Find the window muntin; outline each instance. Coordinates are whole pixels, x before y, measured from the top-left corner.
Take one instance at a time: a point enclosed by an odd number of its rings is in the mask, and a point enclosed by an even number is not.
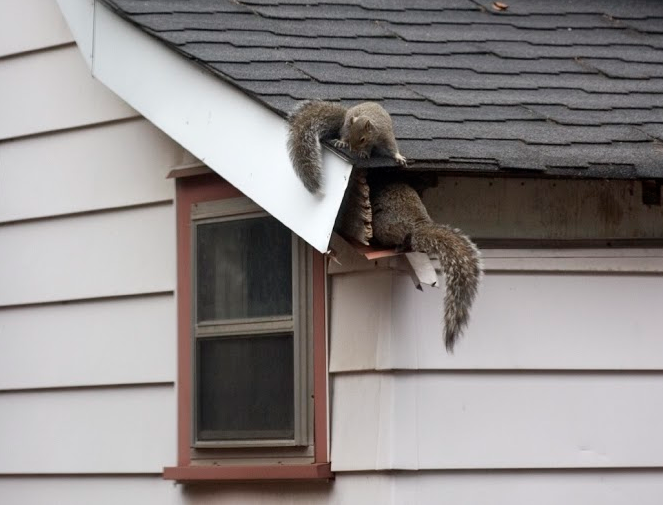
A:
[[[198,448],[299,446],[309,444],[310,420],[310,375],[308,371],[309,353],[306,339],[308,303],[306,294],[308,283],[306,252],[299,239],[272,217],[260,211],[246,197],[194,206],[192,210],[192,230],[194,267],[193,286],[194,390],[193,445]]]

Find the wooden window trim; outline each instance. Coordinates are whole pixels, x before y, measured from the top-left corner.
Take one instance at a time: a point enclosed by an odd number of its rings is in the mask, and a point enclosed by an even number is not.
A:
[[[192,262],[190,242],[191,224],[191,205],[196,203],[244,196],[241,192],[215,174],[203,174],[176,179],[176,213],[178,270],[177,275],[177,397],[177,466],[164,468],[163,478],[187,483],[217,481],[302,480],[328,480],[334,478],[329,460],[328,429],[326,316],[325,310],[326,290],[325,264],[323,255],[314,250],[312,256],[312,297],[313,359],[313,393],[315,398],[313,411],[314,449],[313,464],[221,465],[206,466],[191,463],[192,390],[191,298],[192,294],[191,271]]]
[[[234,449],[263,448],[267,453],[266,458],[275,447],[289,447],[300,451],[303,446],[312,449],[313,433],[313,403],[310,392],[312,385],[312,348],[309,344],[311,301],[311,249],[298,237],[283,226],[289,238],[291,253],[291,285],[292,289],[291,310],[289,314],[254,317],[248,316],[235,319],[200,319],[196,316],[197,296],[193,296],[193,325],[194,347],[208,338],[218,338],[224,335],[248,337],[255,342],[260,333],[272,336],[290,334],[294,353],[294,422],[292,436],[274,433],[274,439],[266,435],[254,438],[246,432],[247,439],[202,439],[196,424],[198,409],[194,394],[192,442],[194,448],[203,450],[214,449]],[[210,202],[197,202],[191,206],[192,235],[197,237],[197,229],[211,223],[244,222],[248,219],[273,218],[247,197],[214,200]],[[192,240],[193,252],[193,272],[196,272],[196,240]],[[196,274],[192,274],[193,286],[197,285]]]

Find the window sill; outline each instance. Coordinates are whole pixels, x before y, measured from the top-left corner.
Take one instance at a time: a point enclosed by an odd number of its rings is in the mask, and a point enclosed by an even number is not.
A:
[[[334,475],[331,471],[331,463],[315,463],[307,465],[223,466],[188,466],[168,467],[164,468],[163,478],[169,480],[174,480],[181,483],[236,481],[317,481],[333,479]]]

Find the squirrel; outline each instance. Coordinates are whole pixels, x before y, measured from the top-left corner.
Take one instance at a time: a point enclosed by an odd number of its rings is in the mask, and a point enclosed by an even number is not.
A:
[[[401,182],[391,182],[371,189],[370,199],[373,211],[373,238],[386,247],[394,246],[403,251],[415,251],[438,255],[445,275],[446,283],[446,293],[444,301],[445,344],[448,351],[452,352],[453,348],[469,319],[469,312],[477,291],[482,272],[480,254],[475,244],[459,230],[448,226],[435,223],[430,217],[417,192],[408,184]]]
[[[405,165],[408,161],[400,153],[395,139],[391,117],[383,107],[374,102],[366,102],[347,108],[337,103],[322,101],[305,101],[289,115],[288,151],[295,171],[309,192],[314,193],[320,191],[322,175],[321,140],[328,140],[340,136],[333,144],[337,148],[349,148],[351,152],[356,152],[360,158],[368,158],[374,150],[384,151],[401,165]]]

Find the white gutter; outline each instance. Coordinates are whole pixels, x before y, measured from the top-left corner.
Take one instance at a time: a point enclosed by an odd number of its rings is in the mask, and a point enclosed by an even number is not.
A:
[[[93,75],[146,118],[319,251],[327,251],[333,227],[348,181],[352,165],[326,149],[323,157],[326,180],[323,197],[310,195],[294,174],[286,151],[286,123],[282,118],[217,77],[194,64],[119,17],[97,0],[58,0],[58,4]]]

